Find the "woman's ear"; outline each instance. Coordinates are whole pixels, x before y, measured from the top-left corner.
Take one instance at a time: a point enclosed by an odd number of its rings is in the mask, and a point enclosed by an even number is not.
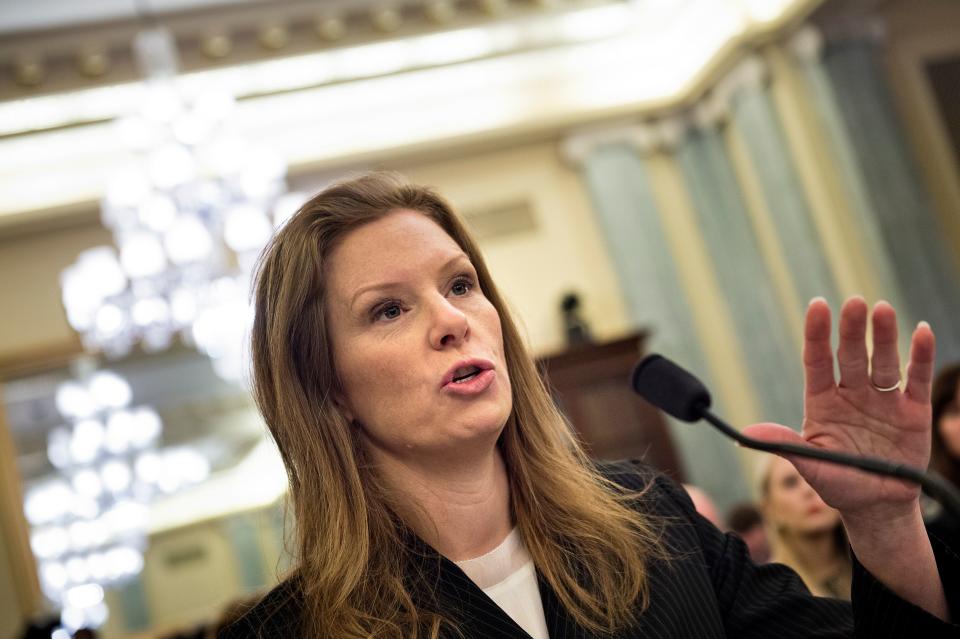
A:
[[[334,390],[332,394],[334,404],[348,422],[352,423],[355,421],[353,412],[350,408],[349,404],[342,392],[338,390]]]

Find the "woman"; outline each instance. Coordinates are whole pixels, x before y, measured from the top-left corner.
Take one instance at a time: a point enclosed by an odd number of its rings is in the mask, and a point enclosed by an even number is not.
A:
[[[829,507],[804,479],[789,461],[778,457],[769,457],[764,462],[760,478],[760,503],[771,546],[771,561],[785,564],[798,573],[810,591],[815,595],[849,600],[853,568],[844,531],[839,512]]]
[[[746,544],[750,558],[754,563],[763,564],[770,562],[770,546],[765,524],[761,511],[752,503],[742,503],[735,506],[731,511],[728,517],[730,529]]]
[[[266,248],[258,272],[252,349],[255,396],[286,465],[297,526],[296,571],[222,636],[397,637],[670,637],[761,636],[787,618],[802,636],[852,634],[853,615],[846,603],[811,598],[793,572],[750,565],[743,547],[698,517],[680,488],[636,464],[592,466],[545,390],[475,244],[445,201],[433,192],[378,173],[330,187],[306,203]],[[933,550],[919,521],[916,489],[806,462],[799,468],[843,514],[863,569],[858,572],[865,603],[855,608],[862,637],[909,628],[932,635],[952,630]],[[867,310],[861,299],[847,303],[841,317],[843,388],[833,383],[829,311],[824,301],[815,301],[807,315],[807,418],[804,435],[813,445],[872,453],[922,465],[929,451],[929,381],[934,339],[928,326],[918,327],[906,393],[882,393],[869,386],[864,338]],[[875,310],[874,385],[890,387],[897,372],[894,310],[883,304]],[[753,433],[768,439],[800,440],[790,429],[763,423]],[[881,627],[872,626],[873,610],[889,612]]]
[[[932,393],[932,435],[933,441],[930,467],[942,476],[956,485],[960,485],[960,363],[942,369],[934,381]],[[930,533],[939,537],[955,547],[960,538],[960,520],[944,511],[935,502],[928,502],[929,519],[928,528]]]

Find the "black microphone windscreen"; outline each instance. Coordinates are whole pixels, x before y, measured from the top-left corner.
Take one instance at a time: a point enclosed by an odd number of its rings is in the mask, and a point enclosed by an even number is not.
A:
[[[701,419],[703,410],[710,408],[711,397],[704,385],[693,375],[670,360],[656,354],[651,354],[643,359],[635,368],[632,377],[632,385],[634,390],[648,401],[670,415],[684,421],[692,422]]]

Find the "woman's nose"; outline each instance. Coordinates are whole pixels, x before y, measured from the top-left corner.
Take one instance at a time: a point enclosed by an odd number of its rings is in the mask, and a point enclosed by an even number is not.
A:
[[[432,347],[439,349],[459,344],[466,338],[469,332],[469,325],[466,315],[446,298],[442,298],[433,305],[432,321],[429,331],[429,340]]]

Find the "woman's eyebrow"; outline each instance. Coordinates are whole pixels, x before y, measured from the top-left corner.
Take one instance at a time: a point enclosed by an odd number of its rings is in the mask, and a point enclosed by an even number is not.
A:
[[[384,289],[388,289],[396,287],[400,285],[400,282],[387,281],[389,282],[384,282],[361,287],[353,296],[350,304],[351,308],[355,306],[358,298],[359,298],[364,294],[373,291]]]
[[[443,264],[440,270],[441,272],[445,271],[449,269],[458,262],[464,261],[472,266],[472,262],[469,257],[465,253],[461,252],[452,257]]]
[[[370,284],[363,286],[356,291],[352,297],[350,303],[350,307],[353,308],[360,297],[366,293],[373,291],[395,288],[401,286],[403,282],[397,281],[388,281]],[[459,252],[446,261],[439,269],[439,272],[443,272],[449,269],[458,262],[465,261],[472,265],[471,261],[465,253]]]

